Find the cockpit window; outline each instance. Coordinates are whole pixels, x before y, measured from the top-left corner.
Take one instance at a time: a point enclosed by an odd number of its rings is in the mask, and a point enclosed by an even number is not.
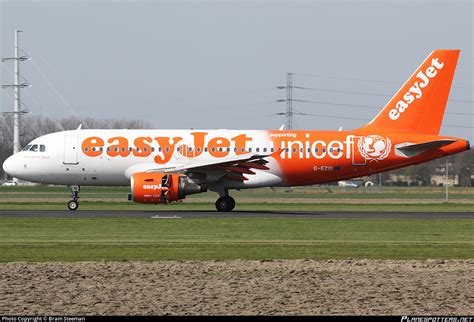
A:
[[[45,145],[40,145],[40,152],[45,152],[46,148],[45,149]]]
[[[32,145],[30,149],[30,151],[35,152],[39,151],[38,150],[38,145],[36,144],[34,145]]]
[[[22,150],[23,151],[28,151],[32,145],[30,144],[26,145]]]

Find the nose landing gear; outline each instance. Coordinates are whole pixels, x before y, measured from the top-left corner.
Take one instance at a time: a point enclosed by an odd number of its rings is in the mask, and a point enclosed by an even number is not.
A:
[[[80,187],[79,185],[73,185],[68,187],[71,189],[72,196],[72,200],[69,201],[67,205],[68,209],[72,211],[76,211],[79,206],[79,202],[78,201],[79,197]]]

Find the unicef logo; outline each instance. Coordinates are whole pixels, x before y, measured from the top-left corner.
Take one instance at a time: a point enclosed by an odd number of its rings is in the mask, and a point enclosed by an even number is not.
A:
[[[358,144],[358,148],[360,153],[365,159],[372,160],[382,160],[386,158],[389,154],[391,149],[391,142],[389,138],[384,138],[378,135],[370,135],[363,137],[359,138]]]

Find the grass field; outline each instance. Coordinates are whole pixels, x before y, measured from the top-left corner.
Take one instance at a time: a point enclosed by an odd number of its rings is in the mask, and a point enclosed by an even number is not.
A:
[[[195,219],[104,218],[0,218],[0,261],[67,261],[190,260],[227,259],[333,259],[351,258],[386,259],[472,258],[474,253],[474,220],[438,220],[321,219],[248,218],[232,219],[201,218]]]
[[[445,203],[444,187],[406,188],[393,187],[347,188],[315,186],[294,188],[292,192],[287,192],[282,188],[278,188],[273,191],[269,188],[237,191],[231,191],[232,196],[237,200],[236,211],[385,211],[474,211],[474,189],[466,188],[450,188],[449,203]],[[169,205],[147,205],[135,204],[127,201],[128,187],[82,187],[80,197],[80,210],[148,210],[152,211],[171,210],[181,211],[197,210],[206,211],[215,210],[214,203],[217,198],[217,194],[210,192],[189,196],[182,202]],[[70,193],[66,187],[46,186],[35,187],[27,186],[0,187],[0,210],[64,210],[66,203],[70,198]]]
[[[241,198],[258,197],[271,199],[276,198],[283,198],[287,199],[296,198],[332,198],[336,199],[347,198],[357,199],[361,198],[368,199],[436,199],[445,200],[445,187],[397,187],[343,188],[335,186],[306,186],[304,187],[294,187],[291,192],[285,192],[285,188],[276,188],[273,190],[266,188],[237,191],[232,190],[231,194],[237,198]],[[61,186],[18,186],[6,187],[0,186],[0,202],[2,198],[26,198],[62,197],[66,198],[71,195],[67,187]],[[125,198],[130,191],[130,187],[81,187],[81,197]],[[449,187],[449,199],[474,199],[474,188],[469,188]],[[188,196],[187,199],[199,200],[210,198],[215,198],[216,194],[211,192]]]
[[[474,220],[387,219],[269,218],[198,218],[189,219],[113,218],[82,218],[73,214],[68,218],[20,218],[0,217],[0,262],[17,261],[102,261],[155,260],[260,259],[343,259],[350,258],[385,259],[474,258]],[[231,193],[237,201],[236,211],[365,211],[384,212],[388,211],[463,212],[474,211],[474,189],[451,188],[450,203],[444,203],[444,188],[369,188],[345,189],[330,187],[302,187],[288,193],[281,189],[259,189]],[[150,211],[152,215],[156,211],[214,211],[215,193],[207,193],[189,197],[184,202],[167,205],[142,205],[125,201],[128,188],[84,187],[81,192],[79,213],[86,210]],[[69,195],[66,187],[0,187],[0,210],[65,210]]]
[[[379,204],[365,203],[356,204],[346,203],[281,203],[268,201],[257,203],[247,203],[238,201],[235,211],[288,212],[313,211],[346,211],[379,212],[470,212],[474,211],[474,204],[454,203],[430,203],[426,204],[422,203],[406,204],[387,204],[383,203]],[[122,202],[90,202],[81,200],[78,212],[85,211],[103,210],[128,211],[150,211],[154,212],[167,211],[215,211],[215,207],[214,202],[196,202],[190,201],[167,205],[147,205]],[[64,202],[34,202],[22,203],[0,202],[0,210],[26,210],[30,211],[39,210],[49,210],[53,211],[62,210],[66,210],[66,198]]]

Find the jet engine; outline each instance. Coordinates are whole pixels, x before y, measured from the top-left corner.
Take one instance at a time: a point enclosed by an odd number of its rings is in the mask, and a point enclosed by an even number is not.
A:
[[[194,194],[207,191],[200,185],[196,183],[186,175],[174,173],[150,173],[142,172],[133,174],[131,178],[131,194],[129,194],[129,200],[139,203],[152,204],[161,204],[184,199],[186,195]]]

